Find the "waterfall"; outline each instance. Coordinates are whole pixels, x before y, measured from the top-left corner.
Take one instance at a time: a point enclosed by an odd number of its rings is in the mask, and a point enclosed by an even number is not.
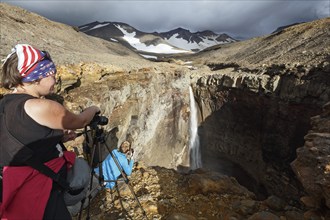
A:
[[[189,90],[190,108],[190,119],[189,132],[190,138],[189,143],[190,163],[190,167],[192,170],[203,167],[202,166],[200,148],[198,132],[198,121],[197,104],[195,101],[194,95],[191,86],[189,86]]]

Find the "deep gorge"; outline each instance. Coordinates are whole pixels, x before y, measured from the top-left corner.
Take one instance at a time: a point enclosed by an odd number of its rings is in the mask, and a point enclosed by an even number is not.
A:
[[[281,76],[276,80],[268,75],[256,75],[252,76],[248,73],[243,73],[237,78],[235,72],[225,74],[220,71],[213,75],[202,77],[198,80],[194,90],[200,107],[201,121],[199,129],[203,163],[208,167],[216,169],[216,161],[219,160],[219,167],[228,173],[233,173],[241,184],[246,186],[252,191],[262,196],[276,195],[289,201],[295,200],[295,204],[304,193],[301,183],[297,179],[290,165],[297,157],[296,150],[304,145],[304,137],[311,128],[311,117],[322,113],[322,106],[327,102],[330,93],[329,88],[330,82],[325,71],[310,71],[304,79],[297,77],[299,73],[292,73],[292,76]],[[241,168],[248,173],[234,173]],[[229,170],[224,167],[229,165]]]
[[[203,156],[203,160],[208,160],[208,157],[224,157],[238,164],[245,169],[256,182],[256,188],[266,188],[267,195],[274,194],[283,198],[287,197],[298,196],[300,190],[289,165],[296,157],[296,149],[304,145],[304,136],[310,128],[310,117],[318,114],[320,110],[310,105],[300,105],[296,103],[292,104],[249,92],[242,92],[235,89],[229,91],[216,91],[222,95],[224,100],[217,100],[214,106],[219,106],[210,115],[206,116],[200,127],[200,133]],[[218,101],[225,102],[220,106]],[[308,113],[305,109],[309,109]]]
[[[240,72],[230,68],[219,69],[206,74],[197,70],[190,72],[184,68],[177,69],[173,72],[163,72],[151,69],[140,70],[135,73],[121,73],[117,75],[104,76],[100,82],[94,85],[94,90],[103,91],[96,96],[90,89],[88,83],[83,83],[78,87],[69,92],[66,96],[77,97],[84,93],[83,99],[85,103],[95,102],[100,103],[105,115],[109,116],[110,122],[106,129],[118,128],[117,139],[121,141],[128,138],[132,140],[137,153],[137,158],[145,162],[150,166],[159,166],[176,169],[185,173],[189,171],[189,119],[190,115],[189,102],[189,84],[193,87],[194,95],[199,107],[199,126],[198,130],[202,155],[203,169],[209,169],[234,177],[244,186],[257,195],[258,199],[264,199],[271,195],[275,195],[297,206],[300,197],[304,195],[304,189],[291,168],[291,164],[297,157],[296,150],[304,145],[304,137],[311,128],[310,118],[321,113],[322,107],[327,101],[329,92],[329,82],[324,70],[306,72],[303,79],[298,72],[293,72],[291,76],[276,74],[255,74]],[[89,79],[85,78],[82,82]]]

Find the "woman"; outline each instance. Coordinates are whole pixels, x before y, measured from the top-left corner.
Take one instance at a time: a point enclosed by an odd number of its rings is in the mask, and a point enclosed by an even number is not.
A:
[[[126,141],[124,141],[120,146],[119,151],[116,149],[112,151],[112,153],[115,158],[120,166],[121,170],[122,169],[127,176],[131,175],[134,162],[134,161],[135,160],[131,159],[133,152],[130,142]],[[110,153],[102,163],[102,169],[105,182],[106,181],[111,181],[105,183],[105,187],[110,189],[114,188],[115,184],[115,182],[121,174],[121,173],[116,163],[112,157]],[[99,168],[96,168],[95,171],[98,175],[99,173]]]
[[[62,148],[61,141],[73,140],[76,136],[73,130],[85,127],[100,110],[97,106],[91,106],[79,114],[74,114],[58,103],[43,97],[54,91],[56,68],[48,53],[26,44],[18,44],[7,57],[2,67],[1,78],[1,86],[12,91],[1,99],[0,106],[3,110],[5,125],[1,127],[1,138],[0,142],[1,158],[0,164],[3,169],[3,178],[2,203],[0,207],[0,217],[10,219],[72,219],[63,201],[63,189],[51,179],[25,164],[26,159],[32,155],[62,177],[66,177],[67,163],[74,161],[74,155]],[[13,154],[10,147],[3,142],[9,142],[17,141],[25,146],[21,150]],[[32,153],[27,153],[26,149]]]

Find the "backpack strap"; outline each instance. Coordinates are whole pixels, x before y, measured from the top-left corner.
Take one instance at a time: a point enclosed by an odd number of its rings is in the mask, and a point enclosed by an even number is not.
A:
[[[4,167],[0,166],[0,203],[2,203],[2,196],[3,192],[2,194],[3,188],[2,183],[3,179],[2,181],[3,172],[3,168]],[[0,101],[0,118],[3,113],[4,115],[4,103],[5,101],[3,97]]]
[[[0,172],[0,203],[2,203],[2,195],[3,193],[2,192],[3,188],[2,184],[3,186],[2,181],[3,181],[2,178],[2,168],[0,168],[1,169]]]
[[[5,104],[5,100],[4,96],[1,100],[0,98],[0,121],[1,121],[1,118],[4,117],[4,108]],[[0,165],[0,174],[1,180],[2,182],[2,177],[3,167],[4,166]],[[2,123],[4,123],[4,122],[0,122]],[[1,148],[0,150],[2,151]],[[2,193],[2,190],[1,191]]]
[[[3,97],[0,101],[0,113],[4,113],[4,110],[5,100]]]
[[[35,169],[41,173],[52,179],[64,189],[70,191],[71,189],[69,184],[65,179],[60,176],[60,173],[56,173],[51,169],[47,166],[45,165],[36,158],[34,157],[32,157],[26,161],[25,164]]]

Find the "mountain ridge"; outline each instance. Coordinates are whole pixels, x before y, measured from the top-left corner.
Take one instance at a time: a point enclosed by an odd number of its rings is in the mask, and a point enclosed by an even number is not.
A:
[[[150,47],[150,44],[140,46],[137,44],[145,44],[140,39],[147,35],[149,36],[149,40],[153,35],[153,39],[159,39],[160,45],[154,43],[158,41],[153,41],[153,46],[162,48],[167,47],[167,52],[161,49],[158,52],[156,48],[151,52],[155,54],[170,53],[186,53],[197,52],[214,45],[230,43],[238,41],[226,34],[217,34],[212,31],[208,30],[193,32],[190,31],[181,27],[165,32],[155,32],[149,33],[141,31],[128,24],[121,22],[113,22],[107,21],[103,22],[95,21],[78,27],[81,31],[89,35],[102,38],[102,39],[116,41],[123,43],[122,38],[127,42],[123,44],[129,48],[141,53],[146,52],[151,53],[150,49],[144,47]]]
[[[306,23],[303,23],[287,27],[278,32],[264,36],[254,38],[247,40],[224,45],[216,45],[186,58],[200,63],[221,65],[225,66],[229,64],[236,63],[237,65],[252,68],[263,66],[287,65],[288,66],[299,66],[303,65],[314,66],[320,65],[329,59],[330,49],[329,31],[330,29],[330,18],[325,18]]]

